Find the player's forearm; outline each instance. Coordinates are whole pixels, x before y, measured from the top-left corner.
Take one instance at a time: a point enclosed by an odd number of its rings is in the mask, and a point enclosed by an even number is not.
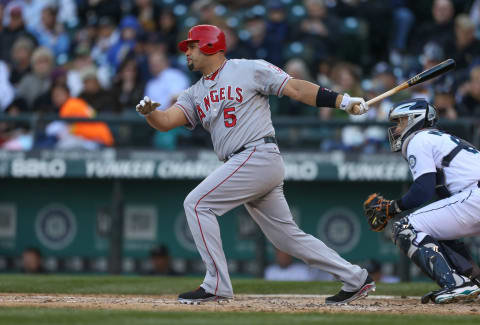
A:
[[[325,88],[323,88],[313,83],[303,80],[295,79],[291,79],[288,83],[284,91],[284,94],[295,100],[299,101],[310,106],[317,107],[326,107],[339,108],[342,101],[343,95],[337,93]]]
[[[146,119],[149,125],[159,131],[165,132],[170,130],[168,115],[165,111],[160,110],[156,110],[146,116]]]
[[[426,173],[417,178],[408,191],[401,199],[397,200],[398,207],[403,211],[412,209],[418,207],[432,199],[434,195],[435,191],[435,173]]]

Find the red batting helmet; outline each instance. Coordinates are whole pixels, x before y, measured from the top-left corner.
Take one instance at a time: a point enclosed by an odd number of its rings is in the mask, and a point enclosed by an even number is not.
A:
[[[199,48],[201,52],[207,55],[211,55],[216,53],[220,51],[226,51],[226,46],[225,35],[221,29],[215,26],[211,25],[199,25],[192,27],[189,31],[187,40],[182,41],[177,45],[182,52],[186,52],[188,47],[188,43],[194,41],[199,41]]]

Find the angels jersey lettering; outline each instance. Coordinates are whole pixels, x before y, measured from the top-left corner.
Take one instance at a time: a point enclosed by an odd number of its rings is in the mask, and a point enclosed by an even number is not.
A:
[[[275,95],[281,97],[283,89],[291,77],[281,69],[263,60],[230,59],[226,61],[212,80],[204,77],[181,94],[175,104],[182,109],[189,122],[188,128],[193,129],[197,124],[201,124],[211,135],[214,149],[220,161],[247,143],[269,136],[274,136],[275,132],[272,123],[268,95]]]

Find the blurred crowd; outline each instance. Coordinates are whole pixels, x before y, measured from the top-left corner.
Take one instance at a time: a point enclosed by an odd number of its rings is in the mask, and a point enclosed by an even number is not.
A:
[[[189,28],[200,23],[213,24],[222,28],[227,36],[227,58],[264,59],[282,68],[293,77],[312,81],[341,93],[346,92],[353,96],[372,98],[414,75],[448,58],[455,58],[457,66],[455,72],[400,93],[372,106],[367,114],[351,118],[339,110],[311,108],[287,98],[271,98],[272,116],[308,116],[324,121],[335,119],[351,119],[355,121],[385,121],[392,103],[414,97],[425,97],[437,106],[441,119],[480,118],[480,0],[267,0],[117,0],[0,0],[0,114],[11,116],[23,115],[89,119],[98,116],[135,116],[135,104],[146,95],[162,104],[161,108],[169,107],[181,91],[197,80],[200,76],[187,70],[185,58],[177,49],[177,42],[185,38]],[[0,120],[0,148],[15,150],[29,150],[33,148],[76,148],[93,149],[132,143],[132,138],[144,145],[173,150],[183,143],[195,145],[198,139],[181,129],[165,134],[144,128],[98,122],[77,121],[69,124],[62,120],[48,119],[34,125],[25,121],[8,122]],[[366,152],[375,152],[387,149],[385,128],[376,126],[367,127],[350,126],[337,130],[318,130],[321,150],[348,150]]]

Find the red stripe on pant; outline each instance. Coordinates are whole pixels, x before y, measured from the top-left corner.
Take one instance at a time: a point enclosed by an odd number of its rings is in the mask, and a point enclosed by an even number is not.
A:
[[[250,158],[256,150],[255,146],[254,149],[250,154],[246,160],[234,171],[227,177],[210,191],[200,198],[194,208],[201,234],[202,238],[208,254],[212,260],[214,264],[216,271],[217,282],[215,290],[215,296],[217,294],[219,278],[218,271],[215,261],[209,251],[204,237],[203,232],[200,221],[198,216],[197,207],[201,201],[203,199],[208,195],[218,188],[221,185],[225,182],[236,173],[239,169],[245,165],[245,164]]]

